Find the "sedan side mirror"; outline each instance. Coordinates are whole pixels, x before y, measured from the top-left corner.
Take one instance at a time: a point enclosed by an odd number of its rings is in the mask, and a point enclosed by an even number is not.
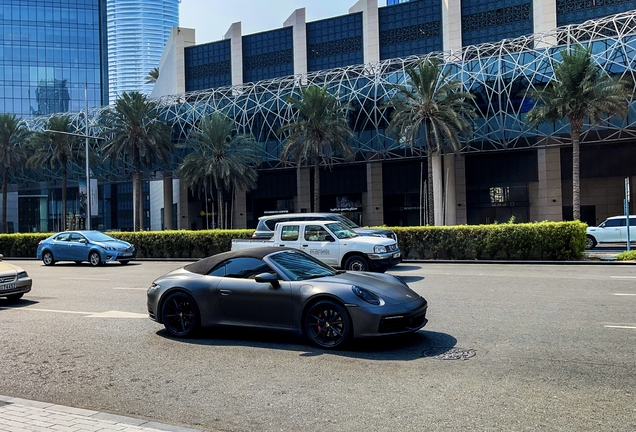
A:
[[[255,281],[259,283],[269,283],[274,287],[276,288],[280,286],[280,283],[277,275],[269,273],[262,273],[260,274],[259,274],[255,277]]]
[[[79,243],[87,244],[88,242],[86,239],[82,238],[83,239],[79,239]]]

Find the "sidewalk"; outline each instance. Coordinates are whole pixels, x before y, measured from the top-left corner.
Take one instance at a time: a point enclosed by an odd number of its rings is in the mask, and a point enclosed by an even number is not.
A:
[[[188,428],[163,424],[155,422],[88,410],[4,396],[0,395],[0,432],[7,432],[146,432],[163,432],[167,431],[184,432],[202,432],[197,430]]]

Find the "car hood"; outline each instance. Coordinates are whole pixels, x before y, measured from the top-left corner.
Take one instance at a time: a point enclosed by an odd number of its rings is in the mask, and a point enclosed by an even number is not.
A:
[[[378,228],[363,228],[353,228],[354,231],[361,236],[376,236],[393,238],[394,233],[391,230]]]
[[[8,263],[3,261],[0,261],[0,274],[3,275],[14,275],[23,270],[22,268]]]
[[[307,281],[309,283],[316,281],[318,285],[322,283],[339,284],[350,286],[356,286],[367,289],[377,294],[386,300],[391,300],[393,304],[408,303],[419,299],[420,295],[416,293],[404,284],[398,279],[390,275],[377,273],[365,272],[346,272],[335,275]]]

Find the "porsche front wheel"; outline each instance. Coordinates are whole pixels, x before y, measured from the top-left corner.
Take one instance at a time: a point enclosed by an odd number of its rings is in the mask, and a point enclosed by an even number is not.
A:
[[[172,336],[179,337],[186,337],[190,336],[198,330],[200,323],[200,317],[197,304],[193,297],[184,292],[175,292],[168,295],[161,308],[161,313],[162,321],[166,329]]]
[[[321,300],[310,306],[304,318],[304,327],[305,333],[312,343],[322,348],[333,349],[342,347],[348,342],[352,335],[353,330],[350,318],[345,308],[337,302],[330,300]]]

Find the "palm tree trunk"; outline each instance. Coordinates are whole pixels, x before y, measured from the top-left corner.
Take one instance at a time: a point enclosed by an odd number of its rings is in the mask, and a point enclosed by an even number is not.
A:
[[[313,212],[320,212],[320,173],[319,169],[320,167],[320,163],[318,159],[314,163],[314,193]]]
[[[5,167],[3,170],[2,198],[2,233],[7,233],[7,204],[8,182],[8,169]]]
[[[66,211],[67,189],[67,168],[65,164],[62,164],[62,195],[62,208],[61,206],[62,212],[62,227],[61,231],[67,230],[66,223]]]
[[[433,145],[429,126],[427,121],[425,125],[426,144],[427,166],[427,198],[428,220],[428,224],[434,226],[435,224],[434,186],[433,183]]]
[[[134,161],[133,188],[134,212],[133,217],[134,231],[138,231],[143,230],[143,206],[141,182],[141,161],[138,148],[134,148]]]
[[[573,149],[573,170],[572,174],[573,196],[573,220],[580,220],[580,138],[582,127],[582,121],[576,121],[571,121],[571,138]]]
[[[217,188],[217,204],[218,208],[217,215],[217,228],[222,229],[224,228],[223,223],[224,219],[223,214],[223,194],[222,189]]]

